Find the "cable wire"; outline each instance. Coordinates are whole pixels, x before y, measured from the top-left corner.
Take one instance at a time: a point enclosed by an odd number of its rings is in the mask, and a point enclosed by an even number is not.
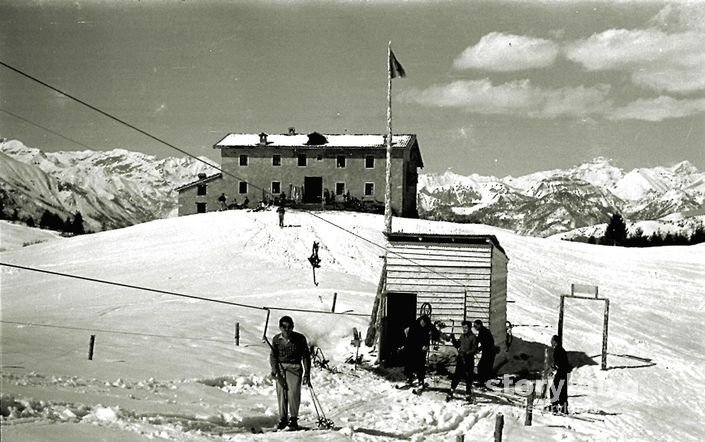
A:
[[[52,134],[83,147],[87,149],[91,150],[94,149],[80,142],[51,129],[41,125],[26,118],[13,113],[0,107],[0,111],[5,113],[13,117],[31,125],[46,131]]]
[[[0,262],[0,266],[4,266],[24,270],[64,277],[82,280],[97,283],[150,292],[196,300],[221,304],[238,307],[261,310],[293,311],[299,312],[325,314],[344,316],[369,316],[368,314],[358,313],[321,311],[304,309],[298,309],[268,306],[259,306],[248,304],[239,303],[211,298],[186,294],[141,286],[105,280],[66,273],[57,272],[48,270],[8,263]]]

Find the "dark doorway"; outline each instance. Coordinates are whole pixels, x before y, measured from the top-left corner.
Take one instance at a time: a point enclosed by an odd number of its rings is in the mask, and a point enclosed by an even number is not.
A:
[[[403,355],[399,354],[397,350],[403,345],[405,337],[404,333],[404,329],[410,326],[416,318],[416,307],[417,295],[414,293],[387,293],[386,298],[386,315],[383,319],[383,326],[380,353],[386,367],[398,366],[404,364]]]
[[[323,187],[323,182],[322,177],[304,177],[304,188],[303,203],[320,203],[322,199]]]
[[[206,213],[207,209],[206,203],[202,202],[197,202],[196,205],[197,213]]]

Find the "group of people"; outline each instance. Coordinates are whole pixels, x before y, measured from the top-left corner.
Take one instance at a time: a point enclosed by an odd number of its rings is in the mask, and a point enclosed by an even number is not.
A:
[[[426,357],[431,345],[431,340],[446,339],[457,349],[455,371],[451,377],[451,385],[446,399],[451,401],[461,381],[466,383],[466,401],[474,402],[472,389],[475,378],[475,355],[481,355],[477,365],[477,383],[480,389],[488,389],[486,384],[494,375],[493,366],[497,351],[492,334],[480,320],[462,322],[462,334],[457,337],[452,333],[444,336],[431,322],[430,318],[424,315],[418,318],[411,326],[406,329],[404,345],[398,350],[403,353],[408,386],[412,385],[416,376],[420,390],[425,389]],[[302,385],[310,386],[311,360],[310,350],[305,336],[294,331],[294,320],[289,316],[282,316],[279,321],[280,332],[273,337],[270,344],[271,349],[270,358],[271,375],[277,381],[276,386],[280,418],[277,429],[282,430],[299,430],[298,418]],[[553,336],[551,342],[553,349],[553,366],[555,373],[551,389],[551,410],[555,413],[568,413],[567,391],[568,374],[571,370],[566,351],[562,348],[560,336]]]
[[[451,386],[446,400],[453,399],[456,389],[462,380],[466,383],[466,400],[472,401],[472,387],[475,380],[475,354],[481,355],[477,365],[477,382],[481,388],[486,388],[485,383],[493,377],[493,368],[496,350],[493,336],[480,320],[462,322],[462,334],[457,338],[453,333],[444,336],[435,327],[428,316],[423,315],[405,330],[405,336],[404,345],[398,350],[402,353],[405,363],[405,373],[408,385],[412,385],[416,376],[420,390],[425,389],[426,356],[430,347],[431,340],[438,340],[444,338],[452,343],[457,350],[455,365],[455,371],[451,378]]]

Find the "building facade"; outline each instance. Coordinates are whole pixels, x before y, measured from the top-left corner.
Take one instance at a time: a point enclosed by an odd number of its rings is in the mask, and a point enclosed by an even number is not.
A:
[[[179,188],[179,215],[220,210],[224,205],[217,199],[224,193],[227,199],[225,206],[235,207],[243,204],[246,198],[252,205],[260,201],[283,199],[304,205],[321,205],[326,202],[355,199],[365,203],[384,204],[386,156],[386,136],[371,134],[297,134],[291,129],[288,134],[229,134],[213,146],[221,151],[221,168],[225,173],[209,176],[201,176],[198,180]],[[423,164],[416,135],[394,135],[392,141],[392,210],[398,216],[417,217],[416,200],[418,170]]]

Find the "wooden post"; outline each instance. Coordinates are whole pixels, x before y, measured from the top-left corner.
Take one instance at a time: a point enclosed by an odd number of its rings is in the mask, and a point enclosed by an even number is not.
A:
[[[500,413],[496,415],[494,438],[494,442],[502,442],[502,437],[504,422],[503,414]]]
[[[236,323],[235,332],[235,345],[238,346],[239,346],[240,338],[240,326],[239,322]]]
[[[95,341],[95,336],[97,335],[90,335],[89,348],[88,358],[89,360],[93,360],[94,351]]]
[[[564,317],[564,313],[565,295],[561,295],[560,302],[559,310],[559,314],[557,334],[561,341],[562,342],[563,325]]]
[[[266,340],[266,336],[268,325],[269,320],[271,312],[271,310],[269,309],[265,309],[267,310],[267,314],[263,332],[262,339],[264,341]]]
[[[609,305],[609,299],[605,299],[604,321],[603,330],[602,352],[602,356],[601,369],[603,370],[607,370],[607,354],[608,332]]]
[[[331,312],[335,312],[336,303],[337,299],[337,292],[334,292],[332,307]]]
[[[526,412],[524,426],[531,426],[532,422],[533,408],[533,404],[535,396],[535,385],[532,385],[531,393],[527,396],[526,405]]]

